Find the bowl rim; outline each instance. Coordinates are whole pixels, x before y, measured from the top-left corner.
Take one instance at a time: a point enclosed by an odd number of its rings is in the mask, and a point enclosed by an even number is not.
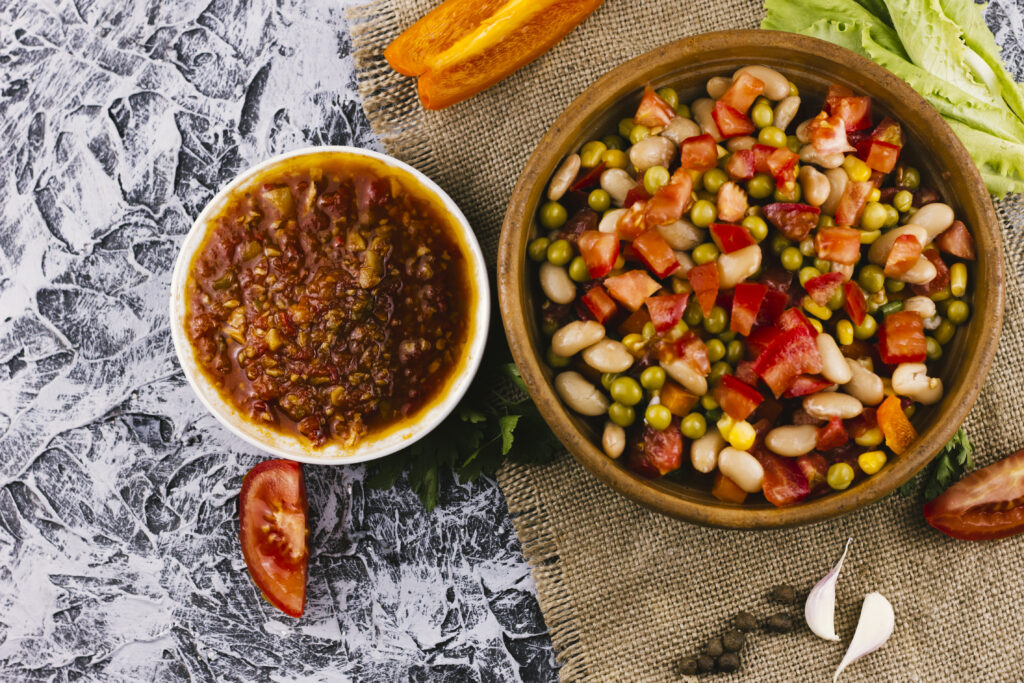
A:
[[[497,273],[500,311],[512,354],[530,394],[550,427],[571,454],[604,484],[633,501],[661,513],[700,525],[738,529],[765,529],[787,527],[823,521],[872,504],[896,489],[927,465],[961,425],[976,400],[995,354],[1003,318],[1004,275],[1003,252],[998,219],[976,166],[955,134],[933,107],[899,77],[862,56],[832,43],[798,34],[756,29],[708,32],[668,43],[630,60],[605,73],[579,95],[554,122],[534,149],[511,195],[500,238]],[[534,353],[525,315],[530,309],[522,283],[527,263],[520,249],[531,229],[530,194],[549,179],[542,171],[553,168],[568,151],[568,140],[558,139],[578,121],[584,121],[621,101],[602,94],[616,91],[638,71],[652,79],[702,59],[703,52],[737,46],[780,48],[803,55],[811,63],[842,63],[865,74],[879,86],[917,110],[929,126],[933,149],[945,145],[961,167],[965,183],[956,187],[962,207],[972,206],[984,220],[974,230],[984,232],[991,243],[986,259],[984,305],[990,316],[983,320],[978,334],[965,345],[976,358],[972,375],[958,383],[956,395],[947,394],[938,413],[906,453],[890,461],[884,476],[873,476],[848,489],[791,507],[746,507],[684,499],[655,480],[644,480],[605,455],[576,425],[543,372],[538,356]]]
[[[468,220],[452,198],[430,178],[412,166],[393,157],[373,150],[348,146],[307,146],[273,156],[242,171],[219,190],[198,215],[180,245],[171,279],[169,304],[170,324],[174,349],[187,381],[206,409],[235,436],[275,456],[308,464],[323,465],[348,465],[378,459],[408,447],[431,432],[451,413],[467,391],[479,368],[484,355],[490,324],[491,307],[489,278],[482,250]],[[375,160],[391,168],[405,172],[436,198],[453,219],[460,243],[467,255],[471,282],[474,289],[467,343],[455,373],[444,390],[411,421],[403,421],[348,448],[330,442],[320,449],[315,450],[297,437],[256,425],[242,415],[210,382],[195,359],[194,350],[185,333],[185,287],[190,266],[207,233],[210,219],[219,211],[230,194],[266,171],[286,161],[300,156],[345,154]]]

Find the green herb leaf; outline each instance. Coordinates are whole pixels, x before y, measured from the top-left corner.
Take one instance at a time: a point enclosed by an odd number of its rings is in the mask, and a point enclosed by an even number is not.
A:
[[[924,496],[926,500],[933,500],[951,485],[963,477],[966,472],[974,468],[974,464],[972,456],[973,447],[964,431],[961,427],[934,459],[928,469],[925,478]],[[916,488],[917,477],[909,481],[899,488],[901,495],[909,497]]]
[[[502,442],[502,455],[507,455],[512,448],[515,436],[514,432],[519,421],[522,416],[510,414],[504,416],[499,419],[499,425]]]

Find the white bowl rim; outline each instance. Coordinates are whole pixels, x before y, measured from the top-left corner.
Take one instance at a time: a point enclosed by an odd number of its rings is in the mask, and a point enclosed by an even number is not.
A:
[[[491,299],[488,273],[480,245],[466,217],[447,193],[419,170],[391,156],[372,150],[348,146],[309,146],[274,156],[239,173],[210,200],[196,218],[181,244],[172,275],[170,289],[170,322],[173,344],[180,365],[190,386],[210,413],[231,432],[248,443],[276,456],[308,464],[327,465],[347,465],[378,459],[408,447],[437,427],[452,411],[466,393],[480,366],[486,345],[490,320]],[[460,372],[451,379],[442,397],[423,409],[416,419],[385,432],[377,438],[372,435],[348,449],[330,442],[317,451],[297,437],[256,425],[238,412],[205,377],[195,358],[193,348],[185,333],[185,286],[190,265],[206,233],[209,219],[219,211],[230,193],[266,170],[292,158],[316,154],[340,153],[370,158],[407,173],[438,198],[453,218],[463,245],[468,250],[470,274],[477,295]]]

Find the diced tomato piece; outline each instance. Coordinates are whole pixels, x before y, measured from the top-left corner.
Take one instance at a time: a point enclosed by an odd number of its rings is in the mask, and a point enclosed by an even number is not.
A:
[[[621,336],[629,334],[640,334],[647,323],[652,321],[646,308],[642,307],[631,313],[618,327],[618,331]]]
[[[717,143],[709,133],[684,139],[681,144],[681,168],[703,172],[716,166],[718,157]]]
[[[683,438],[679,428],[675,423],[664,430],[656,430],[649,426],[644,428],[643,443],[643,449],[646,459],[657,471],[660,475],[664,475],[679,468],[681,464],[681,459],[683,447]]]
[[[891,278],[898,278],[912,268],[922,253],[922,246],[915,236],[909,234],[905,234],[898,237],[894,242],[891,248],[884,267],[885,276]]]
[[[743,504],[748,494],[734,482],[716,469],[714,482],[711,491],[712,495],[717,499],[723,502],[737,504]]]
[[[598,284],[590,288],[581,298],[586,307],[598,323],[605,324],[618,311],[617,306],[602,286]]]
[[[671,294],[649,297],[645,302],[652,322],[657,332],[665,332],[677,324],[682,317],[690,297],[689,292],[680,294]]]
[[[881,173],[889,173],[895,168],[900,152],[900,147],[888,143],[871,139],[866,139],[857,144],[857,156],[863,160],[870,169]]]
[[[852,438],[857,438],[861,436],[871,429],[877,427],[877,420],[875,408],[869,406],[865,406],[860,415],[845,421],[846,428]]]
[[[647,226],[651,227],[671,223],[679,219],[690,204],[692,196],[693,180],[690,174],[684,169],[679,169],[672,176],[670,182],[658,189],[652,198],[647,202],[644,219]]]
[[[838,272],[829,272],[812,278],[806,281],[804,287],[811,299],[817,304],[823,306],[828,303],[832,296],[841,286],[844,280],[843,274]]]
[[[802,328],[813,336],[817,336],[817,332],[802,311],[796,308],[790,308],[780,315],[777,323],[780,330],[785,331],[796,328]]]
[[[871,139],[890,144],[900,148],[903,146],[903,139],[901,127],[899,123],[886,116],[875,128],[871,133],[870,137]]]
[[[706,345],[698,335],[692,331],[688,331],[680,339],[675,342],[674,349],[675,357],[685,361],[696,371],[707,377],[710,372],[710,362]]]
[[[796,463],[807,480],[812,491],[819,486],[827,484],[827,476],[828,464],[824,457],[819,453],[815,452],[810,453],[796,458]]]
[[[745,420],[758,406],[765,398],[754,388],[731,375],[725,374],[713,390],[712,395],[723,411],[735,420]]]
[[[764,89],[764,82],[744,71],[739,76],[719,99],[744,115]]]
[[[855,229],[847,227],[828,227],[819,229],[814,239],[817,254],[819,258],[841,264],[854,264],[860,259],[860,233]]]
[[[804,204],[790,203],[773,203],[762,207],[763,215],[790,240],[797,241],[805,239],[817,224],[820,213],[820,208]]]
[[[832,386],[832,383],[820,376],[803,374],[797,377],[791,386],[782,394],[786,398],[794,398],[813,394]]]
[[[652,197],[641,184],[637,184],[628,191],[623,204],[623,208],[629,209],[635,204],[640,203],[644,203]]]
[[[644,90],[642,98],[633,120],[636,125],[643,125],[649,128],[667,126],[676,115],[674,109],[648,84]]]
[[[1024,532],[1024,451],[1020,451],[979,470],[975,470],[924,506],[923,513],[928,523],[945,534],[966,541],[982,541],[1009,537]]]
[[[633,247],[644,264],[661,279],[665,278],[679,268],[679,262],[674,252],[657,230],[649,230],[633,240]]]
[[[605,162],[601,162],[596,166],[590,169],[577,178],[572,184],[569,189],[570,192],[575,192],[587,190],[598,185],[600,180],[600,176],[606,168]]]
[[[765,326],[754,330],[748,335],[745,341],[750,357],[756,359],[765,349],[769,347],[776,338],[782,334],[783,331],[773,326]]]
[[[854,97],[854,92],[849,88],[839,84],[830,84],[826,95],[824,108],[827,113],[832,114],[836,113],[835,109],[839,100],[845,97]]]
[[[858,224],[862,212],[869,196],[874,187],[870,181],[849,181],[842,194],[834,216],[835,223],[840,226],[850,226]]]
[[[711,115],[723,138],[728,138],[752,134],[756,130],[755,126],[745,114],[720,100],[715,103]]]
[[[687,278],[692,286],[698,302],[704,315],[709,315],[715,304],[719,289],[719,280],[717,264],[713,261],[693,268],[687,273]]]
[[[740,283],[735,286],[730,319],[730,329],[745,336],[750,334],[759,312],[764,298],[768,291],[767,285],[756,283]]]
[[[819,428],[817,435],[817,449],[823,451],[831,450],[845,445],[849,440],[849,436],[841,419],[837,417],[832,417],[827,424]]]
[[[644,270],[633,270],[622,274],[606,278],[603,283],[611,296],[632,311],[636,311],[643,305],[644,301],[661,287],[659,283],[651,278]]]
[[[719,223],[712,223],[709,229],[713,240],[723,253],[730,253],[751,245],[756,244],[756,242],[745,226]]]
[[[905,415],[900,398],[891,394],[879,405],[876,412],[878,425],[886,439],[886,445],[897,455],[904,453],[909,446],[917,436],[916,431]]]
[[[752,387],[756,388],[759,382],[759,378],[753,369],[754,361],[744,360],[737,364],[734,375],[738,380]]]
[[[786,293],[774,290],[769,286],[769,290],[766,294],[755,322],[756,325],[774,325],[780,315],[781,315],[788,303],[789,298]]]
[[[830,116],[821,111],[808,126],[808,133],[815,151],[822,155],[848,152],[853,149],[847,138],[845,122],[839,117],[834,115]]]
[[[770,157],[778,148],[758,143],[752,147],[754,158],[755,170],[759,173],[770,173],[771,171],[768,161]]]
[[[937,237],[934,242],[938,249],[955,257],[973,261],[976,257],[975,244],[973,238],[962,221],[956,220],[951,226]]]
[[[850,281],[843,284],[845,297],[844,307],[852,322],[857,325],[861,325],[865,317],[867,310],[867,306],[866,297],[857,282]]]
[[[835,101],[830,110],[831,114],[842,119],[848,132],[864,130],[871,127],[871,98],[866,96],[845,96]]]
[[[770,345],[760,354],[754,364],[754,370],[768,385],[777,397],[783,394],[802,373],[819,373],[822,368],[822,361],[815,342],[815,335],[805,327],[798,325],[787,330],[774,339]]]
[[[924,362],[926,358],[926,341],[923,329],[923,321],[917,313],[910,311],[900,311],[887,315],[879,330],[879,351],[882,362],[893,365],[909,362]]]
[[[750,149],[734,151],[726,163],[725,170],[733,180],[748,180],[755,175],[755,165],[754,152]]]
[[[620,247],[619,240],[615,234],[596,231],[584,231],[579,237],[577,242],[581,255],[586,263],[590,276],[595,279],[605,276],[611,271],[618,256]]]
[[[619,218],[616,224],[616,232],[619,238],[626,240],[632,240],[642,234],[646,229],[646,225],[644,215],[646,208],[646,202],[642,200],[633,203]]]
[[[912,285],[911,288],[914,293],[919,295],[930,296],[948,287],[950,282],[950,277],[949,270],[938,251],[934,247],[930,247],[923,251],[922,255],[930,260],[936,269],[937,274],[931,281],[923,285]]]
[[[747,192],[735,182],[729,181],[722,185],[717,195],[717,211],[719,219],[732,222],[743,220],[748,206]]]
[[[775,180],[777,187],[782,188],[789,186],[796,180],[799,155],[791,151],[787,148],[776,148],[768,157],[767,162],[769,170]]]
[[[762,448],[756,448],[751,453],[761,465],[764,471],[764,481],[763,494],[768,501],[779,508],[802,501],[809,496],[811,488],[805,475],[794,459],[781,457]]]
[[[659,394],[660,403],[670,410],[672,414],[680,417],[684,417],[690,413],[699,400],[699,397],[687,391],[680,385],[671,380],[666,380]]]

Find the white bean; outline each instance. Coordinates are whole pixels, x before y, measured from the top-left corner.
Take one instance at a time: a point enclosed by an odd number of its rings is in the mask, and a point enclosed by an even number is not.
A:
[[[678,146],[686,139],[692,137],[699,136],[701,132],[699,125],[691,119],[676,115],[661,133],[661,136],[670,140]]]
[[[608,192],[616,206],[622,206],[629,191],[638,185],[636,182],[625,170],[617,168],[614,168],[603,171],[600,177],[600,184],[603,189]]]
[[[831,190],[831,185],[827,177],[822,173],[809,164],[801,167],[798,177],[801,185],[803,198],[807,204],[818,207],[825,203],[829,197]]]
[[[557,392],[564,402],[574,411],[584,416],[595,416],[603,414],[608,409],[609,401],[605,395],[576,371],[567,371],[555,376],[554,384]]]
[[[813,119],[809,119],[799,123],[795,131],[796,138],[802,143],[807,144],[811,142],[811,137],[809,129]]]
[[[849,181],[849,177],[843,168],[834,168],[826,171],[825,175],[830,184],[830,191],[826,200],[821,206],[822,212],[829,215],[834,215],[842,196]]]
[[[830,272],[836,272],[842,274],[845,281],[850,281],[853,276],[855,268],[854,264],[844,264],[833,262],[831,262],[831,268]]]
[[[547,194],[549,200],[554,201],[558,201],[567,191],[576,177],[581,167],[581,157],[577,154],[570,154],[563,162],[553,175]]]
[[[870,247],[868,251],[868,260],[879,265],[884,265],[897,238],[903,235],[912,235],[923,247],[927,242],[927,234],[924,228],[912,223],[888,231],[881,235]]]
[[[629,150],[629,158],[633,165],[641,172],[655,166],[669,167],[676,152],[676,144],[669,139],[658,135],[651,135],[631,146]]]
[[[847,357],[846,361],[851,372],[851,379],[841,387],[844,391],[857,399],[865,405],[878,405],[884,398],[884,388],[882,380],[878,375],[858,362]]]
[[[757,142],[756,138],[749,136],[737,136],[730,139],[724,144],[728,151],[733,152],[752,149]]]
[[[696,266],[689,253],[685,251],[673,251],[679,264],[679,270],[677,271],[677,275],[684,277]]]
[[[681,359],[674,359],[669,361],[664,361],[660,363],[661,366],[672,379],[682,385],[687,391],[698,396],[702,396],[707,393],[708,386],[706,378],[698,372],[688,363]]]
[[[838,384],[844,384],[852,379],[852,374],[848,367],[835,339],[829,333],[822,333],[816,336],[816,345],[822,360],[822,375],[831,382]]]
[[[551,340],[552,350],[558,355],[568,358],[605,338],[606,331],[603,325],[593,320],[576,320],[567,324],[555,332]]]
[[[904,300],[903,310],[917,313],[923,319],[929,319],[936,315],[936,307],[935,302],[928,297],[919,295],[910,297]]]
[[[853,396],[846,394],[834,392],[820,392],[805,397],[802,403],[804,411],[816,419],[827,420],[836,417],[843,419],[850,419],[859,415],[863,412],[863,404]]]
[[[941,325],[943,318],[936,314],[924,320],[923,324],[925,329],[931,331],[937,329]]]
[[[714,100],[707,98],[702,98],[693,102],[691,106],[691,111],[695,120],[701,127],[704,133],[710,134],[716,142],[720,142],[723,138],[715,122],[710,113],[714,107]]]
[[[734,73],[733,81],[737,80],[740,74],[746,72],[764,83],[764,90],[762,94],[770,100],[778,101],[790,96],[791,92],[790,84],[787,78],[777,71],[762,65],[749,65],[741,68]]]
[[[818,427],[812,425],[788,425],[775,428],[768,432],[765,438],[765,444],[769,450],[779,455],[789,457],[795,457],[809,453],[816,447]]]
[[[557,304],[569,304],[575,299],[576,289],[565,268],[546,262],[540,265],[539,277],[541,288],[547,298]]]
[[[602,436],[602,447],[606,455],[614,459],[618,458],[625,449],[626,441],[625,429],[607,420],[605,424]]]
[[[706,233],[685,219],[680,219],[671,223],[656,226],[656,230],[672,249],[678,251],[689,250],[705,241]]]
[[[719,453],[728,444],[717,429],[711,429],[702,436],[693,441],[691,448],[691,463],[696,471],[703,473],[711,473],[717,466]]]
[[[723,254],[718,258],[717,265],[719,276],[719,285],[721,289],[730,289],[755,273],[761,265],[762,253],[760,246],[755,244],[743,248],[727,254]]]
[[[952,225],[955,218],[952,208],[940,201],[921,206],[912,218],[913,223],[925,229],[927,235],[925,244],[933,240]]]
[[[930,282],[937,276],[937,270],[934,264],[926,257],[922,255],[909,270],[897,279],[910,284],[925,284]]]
[[[605,213],[598,224],[598,231],[606,233],[617,233],[617,224],[622,215],[627,214],[627,209],[620,208],[607,211]]]
[[[713,99],[719,99],[732,86],[732,79],[725,77],[716,76],[708,80],[706,87],[708,95]]]
[[[923,363],[902,363],[897,366],[892,376],[891,383],[894,393],[899,396],[904,396],[924,405],[931,405],[941,400],[943,393],[943,385],[941,379],[927,376],[927,366]]]
[[[722,474],[729,478],[740,488],[748,493],[760,492],[764,484],[764,469],[758,460],[748,452],[731,447],[725,447],[719,455],[718,467]]]
[[[841,166],[846,156],[842,152],[838,152],[826,154],[819,153],[811,144],[806,144],[801,149],[799,153],[800,160],[805,163],[812,163],[827,169],[835,169]]]
[[[634,357],[622,343],[613,339],[606,338],[583,350],[582,359],[591,367],[603,373],[621,373],[633,365]]]
[[[776,105],[773,114],[773,125],[785,131],[795,117],[799,109],[801,102],[800,97],[791,95],[786,97]]]

